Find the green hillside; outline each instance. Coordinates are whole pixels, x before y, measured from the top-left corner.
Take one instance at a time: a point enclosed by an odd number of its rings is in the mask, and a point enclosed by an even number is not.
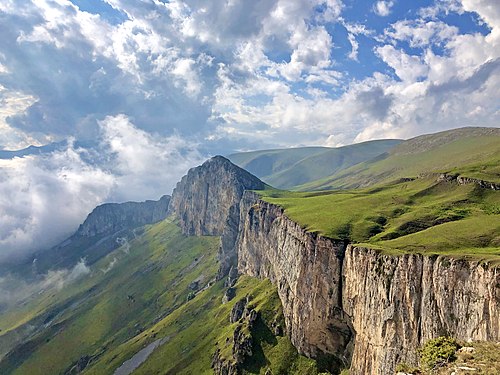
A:
[[[231,360],[232,339],[236,328],[241,322],[230,323],[229,318],[231,310],[237,301],[246,296],[250,296],[250,305],[260,314],[254,327],[246,333],[253,338],[252,359],[244,363],[242,369],[249,374],[263,374],[269,369],[275,374],[318,374],[318,366],[316,362],[299,355],[287,337],[281,335],[275,336],[271,331],[273,322],[277,321],[284,326],[281,304],[274,286],[267,280],[261,281],[242,275],[236,285],[236,297],[226,304],[222,303],[223,288],[221,282],[216,284],[146,331],[106,354],[85,373],[97,375],[111,373],[140,350],[159,339],[164,339],[164,343],[148,357],[146,361],[138,367],[134,374],[154,374],[158,373],[175,374],[212,374],[211,363],[213,354],[218,347],[223,356]]]
[[[60,374],[86,356],[94,358],[126,341],[155,322],[184,304],[192,290],[189,285],[197,280],[197,288],[201,288],[213,279],[218,267],[215,258],[219,242],[218,238],[182,236],[177,226],[168,220],[147,228],[145,234],[131,243],[130,249],[119,248],[93,266],[91,273],[60,289],[52,288],[23,305],[0,317],[1,338],[17,327],[34,323],[40,327],[22,344],[9,353],[0,363],[0,374]],[[42,323],[36,317],[43,317]]]
[[[373,248],[378,248],[391,253],[399,253],[414,252],[426,254],[446,254],[459,257],[471,257],[500,262],[500,191],[482,188],[475,184],[460,185],[455,182],[437,181],[435,176],[427,176],[413,180],[404,180],[366,189],[314,192],[291,192],[275,190],[265,191],[263,198],[268,201],[283,206],[288,216],[299,223],[308,230],[320,233],[333,238],[344,239]]]
[[[359,163],[373,158],[384,153],[402,141],[396,140],[381,140],[367,142],[336,148],[312,147],[258,151],[234,154],[228,157],[232,162],[247,170],[272,186],[279,188],[288,189],[325,177]]]
[[[439,173],[444,172],[457,173],[463,176],[481,179],[492,182],[500,183],[500,128],[465,128],[417,137],[404,142],[395,147],[387,154],[354,166],[313,182],[302,185],[297,189],[303,191],[341,189],[346,189],[370,186],[377,183],[393,181],[399,178],[410,177],[415,177],[423,173]]]
[[[145,345],[160,339],[162,344],[135,373],[149,374],[170,369],[171,373],[211,373],[210,364],[217,344],[230,361],[230,351],[226,346],[226,338],[231,337],[237,324],[229,324],[229,313],[236,302],[247,295],[251,297],[250,302],[259,315],[258,321],[251,331],[255,353],[251,362],[244,365],[248,373],[257,373],[269,367],[278,373],[314,374],[318,372],[316,362],[299,356],[288,338],[271,332],[272,324],[277,322],[284,327],[281,305],[275,289],[268,281],[260,281],[246,277],[241,279],[235,287],[236,297],[224,305],[221,300],[225,290],[220,282],[213,285],[218,267],[216,255],[219,244],[219,237],[187,237],[181,234],[178,226],[169,219],[157,224],[145,227],[144,233],[127,246],[120,247],[92,266],[89,273],[72,282],[48,288],[38,295],[34,295],[0,316],[0,348],[12,349],[0,362],[0,374],[38,375],[57,374],[75,374],[82,370],[92,374],[112,374],[126,360],[138,353]],[[11,340],[17,332],[24,332],[22,343],[17,345]]]

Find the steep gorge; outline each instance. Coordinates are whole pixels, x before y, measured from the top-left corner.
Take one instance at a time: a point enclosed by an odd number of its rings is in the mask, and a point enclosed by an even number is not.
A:
[[[351,374],[391,374],[398,362],[417,363],[417,348],[429,339],[441,335],[450,335],[462,340],[500,340],[500,270],[477,262],[412,254],[397,256],[386,255],[374,250],[357,247],[309,232],[287,217],[283,208],[261,200],[258,194],[248,191],[265,187],[253,179],[235,178],[239,185],[230,195],[226,189],[202,189],[205,173],[198,172],[183,179],[185,185],[198,188],[187,188],[189,196],[182,196],[182,191],[178,188],[176,202],[218,202],[224,207],[209,215],[202,209],[180,204],[171,207],[181,222],[186,234],[202,234],[206,232],[193,228],[210,228],[211,215],[221,214],[224,224],[218,219],[217,230],[209,233],[223,235],[220,253],[222,277],[237,263],[238,271],[242,274],[270,279],[277,287],[283,306],[287,332],[299,352],[329,361],[331,368],[351,367]],[[209,172],[210,179],[227,181],[227,170],[238,177],[241,170],[220,156]]]

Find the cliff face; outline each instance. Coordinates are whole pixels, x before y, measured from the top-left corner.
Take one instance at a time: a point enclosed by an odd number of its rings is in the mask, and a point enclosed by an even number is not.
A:
[[[353,336],[348,320],[343,312],[341,295],[342,285],[341,272],[345,244],[306,231],[284,215],[283,209],[258,199],[256,193],[246,192],[241,203],[240,229],[236,249],[238,253],[238,272],[257,277],[268,278],[278,287],[278,291],[283,307],[287,332],[293,344],[300,352],[313,357],[330,357],[334,368],[348,363],[350,355],[350,343]]]
[[[349,246],[347,250],[343,267],[344,286],[343,291],[343,308],[351,317],[356,334],[351,374],[390,374],[397,363],[404,362],[417,364],[417,349],[429,339],[444,335],[474,341],[491,340],[498,341],[500,337],[500,270],[470,261],[457,260],[444,257],[429,257],[418,255],[386,256],[373,250]]]
[[[265,188],[265,184],[256,177],[236,166],[222,156],[216,156],[197,167],[192,169],[183,177],[174,190],[168,210],[178,218],[183,233],[187,235],[217,235],[222,236],[219,257],[221,263],[220,267],[219,278],[225,276],[236,263],[237,255],[234,250],[239,224],[240,211],[239,204],[245,190],[261,190]]]
[[[353,247],[307,232],[284,215],[283,209],[259,199],[256,194],[246,192],[241,205],[240,229],[237,244],[239,272],[254,276],[270,278],[277,286],[284,310],[288,334],[300,352],[313,357],[330,354],[346,366],[352,352],[351,374],[391,374],[399,362],[418,364],[418,348],[429,339],[446,334],[462,340],[500,340],[500,270],[473,262],[456,260],[443,257],[427,257],[419,255],[388,256],[369,249]]]
[[[160,221],[166,218],[170,199],[170,196],[166,195],[161,197],[159,201],[152,201],[150,200],[143,202],[109,203],[98,206],[90,213],[84,222],[79,228],[75,235],[86,237],[93,237],[97,235],[111,234],[126,229],[134,228]]]

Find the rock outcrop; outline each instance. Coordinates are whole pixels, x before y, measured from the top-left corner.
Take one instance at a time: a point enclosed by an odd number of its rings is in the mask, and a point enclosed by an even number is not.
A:
[[[441,173],[443,174],[439,174],[438,181],[456,182],[460,185],[475,184],[482,188],[494,190],[500,190],[500,184],[492,182],[479,179],[461,176],[456,174]]]
[[[229,336],[223,345],[230,346],[230,351],[231,355],[227,358],[223,357],[221,348],[217,348],[212,358],[212,367],[216,375],[237,375],[242,373],[241,369],[244,362],[253,355],[253,340],[252,333],[255,323],[259,317],[257,312],[250,305],[250,298],[247,296],[236,302],[232,309],[229,320],[229,324],[237,323],[230,339]],[[229,351],[224,350],[225,354]]]
[[[236,266],[237,256],[234,247],[238,230],[240,213],[239,203],[245,190],[261,190],[265,188],[265,184],[256,177],[233,164],[227,159],[221,156],[215,156],[196,168],[192,168],[181,180],[174,190],[168,210],[177,217],[183,233],[187,235],[214,235],[221,236],[221,247],[219,253],[220,266],[219,279],[228,274],[232,266]]]

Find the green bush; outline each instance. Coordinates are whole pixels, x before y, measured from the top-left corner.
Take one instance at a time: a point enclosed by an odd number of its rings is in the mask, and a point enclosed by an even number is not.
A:
[[[455,353],[460,346],[455,339],[447,337],[438,337],[438,338],[430,340],[420,349],[420,355],[421,365],[428,370],[433,370],[455,360],[456,358]]]

